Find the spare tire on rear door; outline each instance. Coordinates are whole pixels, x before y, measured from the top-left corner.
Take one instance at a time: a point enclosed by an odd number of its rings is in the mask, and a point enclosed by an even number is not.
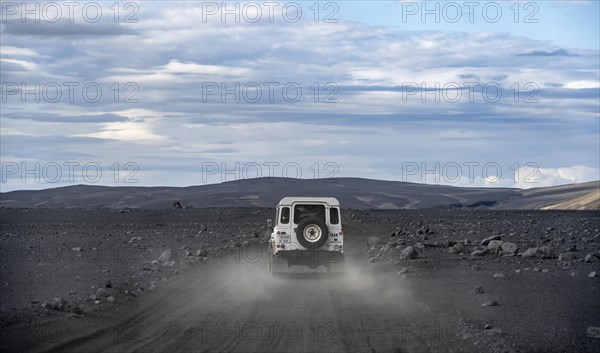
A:
[[[309,217],[300,221],[296,230],[296,236],[299,243],[304,247],[311,250],[315,250],[321,248],[327,241],[329,233],[326,223],[321,219],[317,217]]]

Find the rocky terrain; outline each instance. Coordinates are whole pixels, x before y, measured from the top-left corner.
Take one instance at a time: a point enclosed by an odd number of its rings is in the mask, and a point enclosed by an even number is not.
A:
[[[600,307],[597,302],[600,295],[600,219],[597,211],[497,211],[441,209],[419,210],[343,210],[348,272],[340,278],[270,278],[265,271],[265,220],[272,217],[272,208],[232,208],[144,210],[84,209],[1,209],[1,318],[3,352],[42,351],[182,351],[321,351],[596,352],[600,350]],[[228,328],[269,322],[302,328],[302,340],[286,340],[282,332],[252,340],[235,329],[217,340],[205,339],[206,325],[216,321]],[[313,338],[315,323],[324,330]]]

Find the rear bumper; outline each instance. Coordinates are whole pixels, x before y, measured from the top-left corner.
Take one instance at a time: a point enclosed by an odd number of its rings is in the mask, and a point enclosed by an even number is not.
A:
[[[278,267],[288,268],[294,266],[307,266],[312,269],[316,268],[320,266],[325,266],[327,269],[336,267],[343,266],[345,260],[343,252],[320,250],[288,250],[284,251],[278,251],[273,257],[272,262]]]

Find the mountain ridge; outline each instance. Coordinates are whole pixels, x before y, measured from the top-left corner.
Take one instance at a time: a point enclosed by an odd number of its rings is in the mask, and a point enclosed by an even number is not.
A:
[[[502,188],[464,187],[359,178],[303,179],[275,178],[262,178],[227,181],[222,183],[179,187],[169,186],[107,186],[79,184],[39,190],[20,190],[0,193],[0,207],[92,208],[169,208],[177,200],[185,207],[203,208],[210,207],[274,207],[283,196],[328,196],[337,197],[344,208],[367,209],[412,209],[440,207],[459,208],[526,209],[600,209],[600,181],[528,189]]]

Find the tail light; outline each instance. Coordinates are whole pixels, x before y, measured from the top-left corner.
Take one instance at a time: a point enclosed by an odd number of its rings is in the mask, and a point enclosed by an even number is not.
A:
[[[343,236],[343,232],[341,229],[339,232],[339,236]]]

